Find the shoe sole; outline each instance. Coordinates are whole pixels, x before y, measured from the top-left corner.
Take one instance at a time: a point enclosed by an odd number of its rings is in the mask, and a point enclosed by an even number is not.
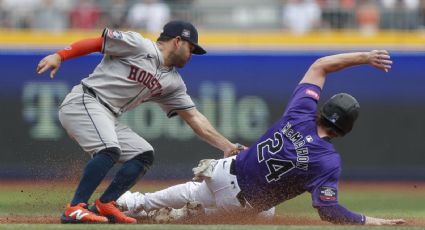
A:
[[[62,224],[108,224],[108,222],[97,222],[85,221],[73,219],[69,218],[64,215],[61,215],[60,219]]]

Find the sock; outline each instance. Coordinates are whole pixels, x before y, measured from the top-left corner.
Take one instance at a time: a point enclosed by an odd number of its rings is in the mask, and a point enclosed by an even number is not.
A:
[[[94,156],[88,163],[85,168],[81,179],[73,198],[71,202],[71,206],[75,206],[79,203],[88,203],[89,199],[95,190],[115,163],[115,162],[110,155],[100,152]]]
[[[116,201],[123,193],[127,191],[136,183],[137,179],[144,175],[147,170],[149,166],[145,167],[145,162],[139,158],[136,157],[124,163],[120,170],[117,173],[112,182],[100,198],[101,203],[107,203],[111,201]]]

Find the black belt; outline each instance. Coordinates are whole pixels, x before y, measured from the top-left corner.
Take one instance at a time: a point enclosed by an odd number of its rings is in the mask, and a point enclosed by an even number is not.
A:
[[[245,207],[247,204],[247,202],[241,190],[236,196],[236,197],[240,203],[242,207]],[[236,171],[236,160],[234,159],[232,159],[230,166],[230,168],[229,173],[236,176],[237,172]]]
[[[93,89],[86,86],[82,84],[83,92],[90,95],[96,99],[97,99],[100,104],[101,104],[114,114],[115,116],[119,115],[110,107],[112,106],[109,105],[105,102],[96,96],[96,94]]]
[[[230,174],[237,176],[236,175],[236,162],[235,164],[236,160],[234,159],[232,159],[230,166],[230,171],[229,169]]]

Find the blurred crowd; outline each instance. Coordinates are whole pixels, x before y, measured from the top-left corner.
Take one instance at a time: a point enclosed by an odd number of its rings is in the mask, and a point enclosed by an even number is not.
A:
[[[212,1],[204,0],[75,0],[0,0],[0,28],[36,29],[38,30],[61,31],[71,28],[76,29],[93,29],[106,27],[135,29],[158,33],[165,22],[171,19],[180,19],[189,20],[195,23],[203,29],[242,29],[246,28],[269,29],[285,29],[295,34],[304,34],[315,30],[338,29],[357,29],[367,34],[373,33],[381,29],[414,30],[423,29],[425,24],[425,0],[265,0],[261,1],[251,0],[218,0]]]
[[[302,34],[317,28],[346,29],[355,28],[366,34],[373,33],[380,29],[412,30],[424,28],[425,22],[423,16],[425,12],[424,8],[425,4],[425,0],[287,0],[283,10],[283,19],[284,25],[296,34]]]

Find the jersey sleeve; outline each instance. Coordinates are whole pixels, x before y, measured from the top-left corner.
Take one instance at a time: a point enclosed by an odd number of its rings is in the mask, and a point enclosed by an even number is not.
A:
[[[350,211],[341,205],[337,204],[338,205],[330,206],[322,206],[317,208],[319,215],[322,220],[330,222],[336,224],[349,224],[364,225],[365,223],[365,216],[362,214]]]
[[[105,28],[102,34],[103,39],[103,43],[101,52],[104,54],[118,57],[129,56],[141,53],[143,53],[146,45],[146,39],[144,38],[138,33],[130,31],[128,32],[122,32],[122,31]]]
[[[175,90],[174,90],[163,96],[157,99],[153,100],[158,103],[162,109],[167,115],[170,118],[176,115],[177,115],[177,111],[181,110],[185,110],[196,107],[195,106],[195,105],[191,98],[187,93],[187,90],[185,85],[183,81],[182,81],[176,86]]]
[[[338,205],[338,187],[339,179],[341,172],[341,167],[334,167],[333,169],[329,170],[316,178],[313,183],[310,190],[312,199],[312,203],[314,207],[329,206]]]
[[[312,84],[307,83],[303,83],[298,85],[294,91],[292,96],[288,104],[284,116],[291,117],[299,119],[303,119],[307,116],[308,117],[315,118],[317,109],[317,104],[320,98],[321,91],[320,87]]]

